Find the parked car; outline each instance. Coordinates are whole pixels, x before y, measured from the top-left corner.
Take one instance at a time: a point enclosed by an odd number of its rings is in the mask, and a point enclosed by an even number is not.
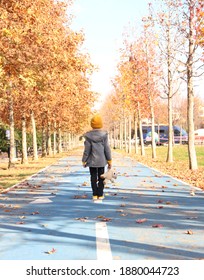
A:
[[[152,131],[150,131],[146,133],[146,136],[144,140],[144,143],[147,145],[151,144],[152,140]],[[157,132],[154,132],[155,141],[156,145],[159,145],[160,144],[159,140],[159,136]]]
[[[157,145],[163,145],[168,143],[169,128],[168,125],[155,125],[155,129],[156,135],[155,140]],[[180,144],[178,143],[187,144],[188,142],[188,136],[186,131],[178,126],[173,126],[174,133],[173,137],[174,141],[174,143]],[[151,138],[151,126],[144,126],[143,134],[145,146],[151,144],[152,139]]]

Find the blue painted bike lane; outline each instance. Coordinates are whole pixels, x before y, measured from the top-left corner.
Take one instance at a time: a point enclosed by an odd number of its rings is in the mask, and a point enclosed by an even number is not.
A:
[[[119,174],[115,184],[109,184],[105,191],[105,200],[101,203],[93,203],[89,177],[89,171],[81,166],[81,155],[79,151],[75,155],[62,159],[57,163],[38,173],[9,192],[0,195],[0,260],[123,260],[193,260],[204,259],[204,192],[166,175],[140,164],[128,157],[124,157],[118,154],[114,154],[114,166]]]

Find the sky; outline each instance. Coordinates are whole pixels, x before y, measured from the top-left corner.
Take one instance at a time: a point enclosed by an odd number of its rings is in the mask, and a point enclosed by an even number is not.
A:
[[[74,16],[71,27],[73,30],[78,31],[82,30],[85,35],[84,49],[91,56],[91,62],[98,67],[98,71],[93,74],[91,90],[100,93],[99,101],[95,108],[98,109],[105,98],[111,91],[112,87],[111,80],[116,76],[116,67],[120,57],[119,49],[122,47],[124,31],[131,27],[141,27],[141,21],[143,17],[148,15],[148,4],[151,0],[74,0],[74,3],[71,12]],[[195,88],[195,92],[204,100],[203,87],[204,89],[204,80],[202,76],[199,80],[198,84]]]
[[[75,31],[83,30],[85,37],[84,49],[89,53],[92,63],[98,67],[98,71],[92,76],[92,90],[98,92],[100,95],[100,99],[102,102],[106,95],[111,92],[112,85],[111,80],[116,74],[116,66],[120,56],[119,51],[120,47],[122,47],[123,38],[123,34],[128,25],[132,27],[138,23],[140,24],[142,17],[147,15],[148,11],[148,4],[149,0],[74,0],[74,4],[72,8],[72,12],[74,16],[71,27]]]

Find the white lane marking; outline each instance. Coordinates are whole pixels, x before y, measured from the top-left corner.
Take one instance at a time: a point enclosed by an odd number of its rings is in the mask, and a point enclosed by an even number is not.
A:
[[[111,249],[109,241],[109,237],[106,223],[104,222],[97,222],[96,225],[96,242],[97,256],[97,260],[112,260],[112,256]]]
[[[35,200],[29,203],[32,204],[40,204],[49,203],[53,203],[51,202],[53,201],[48,198],[40,198]]]

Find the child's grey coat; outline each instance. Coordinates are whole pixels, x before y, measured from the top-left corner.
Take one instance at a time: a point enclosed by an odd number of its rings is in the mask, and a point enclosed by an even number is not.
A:
[[[94,129],[84,134],[85,139],[84,146],[85,144],[82,160],[82,162],[86,162],[86,166],[93,167],[104,167],[107,165],[107,161],[111,161],[111,152],[110,147],[108,141],[108,134],[106,131],[99,129]]]

